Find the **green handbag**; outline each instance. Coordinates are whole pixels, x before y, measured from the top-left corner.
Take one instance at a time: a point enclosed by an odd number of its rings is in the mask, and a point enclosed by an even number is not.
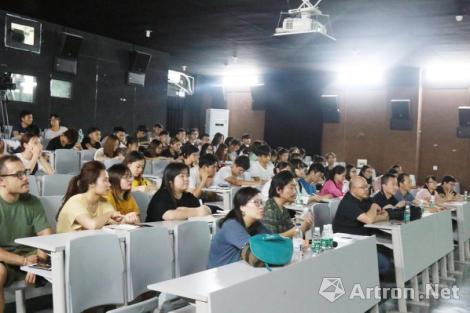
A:
[[[271,266],[282,266],[290,263],[293,253],[293,248],[292,239],[280,236],[279,234],[259,234],[251,237],[248,244],[242,249],[241,258],[251,265],[257,267],[267,267],[269,271]]]

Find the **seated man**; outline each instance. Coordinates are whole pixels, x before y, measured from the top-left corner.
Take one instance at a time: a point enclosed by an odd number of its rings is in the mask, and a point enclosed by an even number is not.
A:
[[[324,179],[324,170],[325,172],[324,166],[318,163],[312,163],[308,169],[306,176],[299,179],[298,181],[301,192],[309,195],[309,202],[317,202],[323,199],[317,193],[316,185],[321,183]]]
[[[368,230],[364,225],[388,220],[388,213],[370,200],[368,190],[369,186],[365,178],[358,176],[351,178],[350,185],[350,191],[344,196],[339,205],[333,222],[333,231],[336,233],[343,233],[366,236],[371,234]],[[378,251],[378,255],[379,273],[382,275],[389,274],[390,268],[391,268],[389,259],[384,253],[384,251]]]
[[[203,194],[202,189],[207,188],[213,185],[214,177],[216,173],[218,161],[214,155],[210,154],[206,154],[199,158],[199,166],[195,166],[190,168],[190,172],[189,185],[187,191],[192,193],[196,198],[201,198]]]
[[[267,145],[260,145],[255,149],[256,161],[251,162],[250,169],[250,173],[252,178],[256,180],[262,181],[264,183],[269,180],[274,176],[274,166],[271,161],[271,148]]]
[[[405,207],[406,203],[404,200],[398,201],[394,196],[398,190],[398,185],[396,176],[389,173],[387,173],[381,176],[381,189],[373,198],[373,202],[375,203],[383,209],[388,209],[401,208]]]
[[[70,128],[62,134],[50,140],[46,148],[46,150],[50,151],[54,151],[58,149],[71,149],[75,147],[77,145],[78,150],[82,149],[81,148],[80,144],[77,144],[78,137],[78,133],[75,129],[71,128]]]
[[[37,263],[39,259],[46,259],[47,255],[43,252],[32,248],[20,245],[15,243],[15,239],[34,236],[41,236],[53,234],[47,219],[44,210],[39,199],[29,194],[28,176],[26,174],[24,164],[15,156],[2,156],[0,159],[0,274],[0,312],[4,312],[4,288],[15,281],[25,278],[26,282],[32,284],[35,282],[35,275],[30,273],[27,274],[20,270],[20,266]]]
[[[239,156],[232,165],[228,165],[220,169],[215,176],[214,180],[214,184],[217,186],[223,185],[242,186],[253,186],[261,184],[255,181],[246,180],[243,175],[250,167],[250,162],[248,156]]]
[[[459,197],[455,191],[454,190],[455,185],[457,181],[456,180],[453,176],[444,176],[441,181],[441,185],[436,188],[436,191],[441,198],[445,201],[454,201],[459,199]]]
[[[22,111],[20,114],[20,123],[17,125],[13,126],[12,133],[12,137],[15,139],[20,140],[21,136],[25,133],[29,132],[28,127],[32,125],[33,121],[33,116],[32,112],[28,111]]]
[[[394,196],[398,202],[405,201],[407,205],[408,204],[418,207],[420,206],[420,201],[416,199],[415,198],[410,192],[412,188],[412,184],[410,179],[410,175],[407,173],[402,173],[397,176],[398,185],[398,190],[395,194]]]

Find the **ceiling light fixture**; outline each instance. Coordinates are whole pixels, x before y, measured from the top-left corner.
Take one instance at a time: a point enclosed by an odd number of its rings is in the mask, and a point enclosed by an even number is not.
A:
[[[273,36],[279,36],[314,33],[320,34],[330,39],[335,40],[335,38],[329,35],[325,23],[329,23],[329,16],[322,13],[318,7],[322,0],[318,0],[313,6],[309,0],[302,0],[302,4],[296,9],[291,9],[286,12],[281,12],[277,27]]]

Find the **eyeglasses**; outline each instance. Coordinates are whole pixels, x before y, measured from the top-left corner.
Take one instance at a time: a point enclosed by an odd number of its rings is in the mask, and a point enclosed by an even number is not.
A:
[[[6,174],[0,175],[0,177],[15,177],[19,179],[23,179],[23,178],[28,176],[30,174],[30,170],[26,170],[22,171],[18,171],[17,173],[11,174]]]
[[[131,175],[126,175],[121,178],[128,180],[132,180],[135,178]]]
[[[251,200],[253,201],[248,201],[256,205],[257,206],[264,206],[264,201],[262,200]]]

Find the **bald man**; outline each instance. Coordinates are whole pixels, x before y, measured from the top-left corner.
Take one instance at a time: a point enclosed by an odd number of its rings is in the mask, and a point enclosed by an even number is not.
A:
[[[364,224],[370,224],[382,221],[385,221],[389,219],[388,213],[370,200],[369,197],[369,186],[365,178],[358,176],[351,179],[350,184],[350,191],[344,196],[339,205],[333,222],[333,231],[336,233],[345,233],[359,235],[370,235],[369,231],[364,226]],[[389,276],[391,267],[389,259],[386,255],[387,251],[378,251],[378,256],[379,272],[383,278],[383,274]]]

